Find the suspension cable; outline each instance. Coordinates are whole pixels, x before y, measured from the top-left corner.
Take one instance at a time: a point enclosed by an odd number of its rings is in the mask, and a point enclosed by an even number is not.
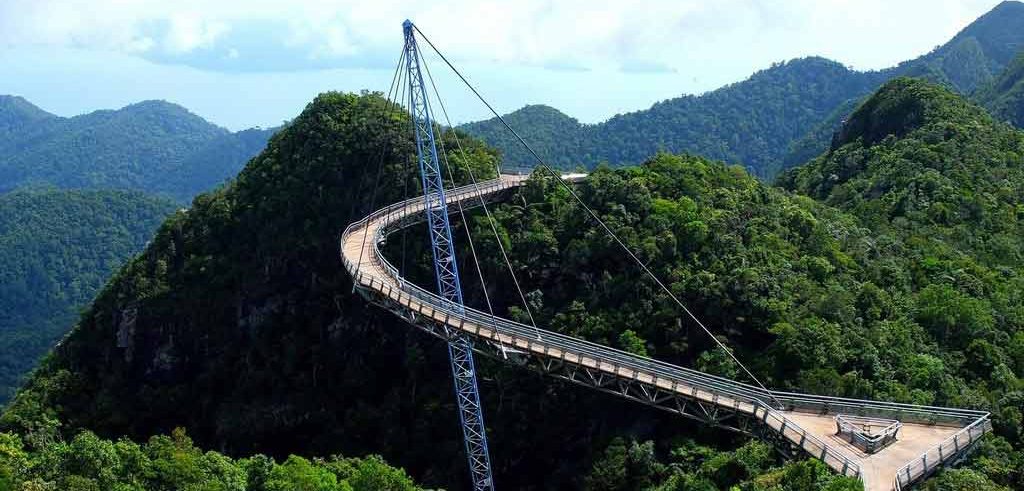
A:
[[[390,98],[391,92],[395,86],[396,81],[400,74],[400,70],[405,54],[404,49],[400,55],[391,83],[387,97]],[[358,195],[364,185],[364,181],[366,177],[368,166],[360,166],[360,176],[357,180],[356,193]],[[356,215],[356,206],[360,201],[353,198],[350,208],[348,219],[351,221]]]
[[[704,324],[648,267],[611,229],[580,197],[572,187],[562,179],[560,174],[554,171],[537,153],[505,120],[482,96],[477,90],[462,74],[440,51],[420,29],[414,25],[415,29],[434,51],[474,94],[531,155],[537,162],[539,167],[552,176],[556,182],[560,183],[589,215],[605,232],[642,270],[649,277],[714,341],[720,349],[726,353],[760,388],[766,392],[771,399],[782,407],[782,403],[775,396],[735,355],[730,349],[711,332]]]
[[[404,49],[402,55],[400,55],[392,81],[381,114],[381,126],[386,129],[389,125],[387,119],[389,112],[392,108],[392,95],[398,95],[395,91],[396,87],[395,83],[400,83],[400,75],[402,62],[405,58]],[[391,135],[384,131],[385,140],[378,159],[378,167],[373,190],[371,195],[370,208],[371,212],[375,209],[380,180],[384,167],[383,163],[384,157],[390,144]],[[368,233],[370,227],[364,227],[364,232],[360,248],[360,253],[357,265],[361,265],[365,252]]]
[[[527,314],[530,322],[536,333],[538,339],[541,339],[540,331],[527,301],[505,248],[496,227],[496,221],[492,216],[485,201],[481,199],[481,203],[489,225],[507,268],[512,278],[514,285]],[[446,122],[451,131],[457,147],[464,160],[468,163],[469,159],[452,124],[436,85],[433,80],[428,66],[424,64],[428,78],[432,86]],[[471,166],[467,164],[466,168],[475,190],[479,192],[479,185],[472,170]],[[501,169],[496,164],[497,178],[501,179]]]
[[[466,217],[462,200],[457,200],[456,203],[460,217],[463,223],[471,254],[478,277],[482,287],[484,297],[488,311],[492,320],[492,324],[497,325],[496,318],[494,314],[493,307],[479,261],[475,246],[470,229],[469,223]],[[442,135],[437,140],[441,148],[442,161],[454,186],[454,175],[447,157]],[[481,201],[484,198],[480,197]]]
[[[456,205],[459,209],[459,217],[462,218],[463,227],[466,231],[466,238],[469,242],[469,250],[473,258],[473,264],[476,268],[476,274],[480,281],[480,285],[483,291],[483,298],[487,304],[487,311],[490,315],[490,321],[494,325],[498,325],[498,319],[495,315],[495,310],[494,306],[490,300],[490,293],[487,292],[487,284],[483,277],[483,272],[480,268],[480,259],[476,254],[476,246],[473,242],[473,235],[470,231],[469,222],[466,218],[466,211],[462,204],[462,200],[456,200]],[[440,146],[441,161],[443,162],[453,186],[455,186],[455,174],[452,170],[452,165],[447,158],[447,152],[444,148],[444,136],[440,131],[441,127],[438,123],[437,128],[438,137],[437,141]],[[440,95],[437,91],[437,87],[430,75],[430,68],[427,68],[427,59],[421,59],[421,63],[424,69],[427,73],[427,78],[434,89],[434,93],[437,94],[437,100],[440,101]],[[431,113],[430,102],[429,98],[423,98],[427,107],[427,111]],[[482,195],[479,202],[483,202]]]
[[[414,186],[418,184],[418,180],[412,179],[412,157],[407,155],[404,160],[402,176],[403,186],[403,202],[410,200],[410,181],[413,181]],[[400,275],[404,280],[407,270],[407,243],[408,227],[401,227],[401,254]],[[401,92],[400,101],[405,101],[407,85],[400,78]],[[415,130],[413,126],[414,124],[411,118],[407,118],[408,120],[407,129],[410,131],[406,134],[412,134]],[[405,52],[403,48],[403,57]]]

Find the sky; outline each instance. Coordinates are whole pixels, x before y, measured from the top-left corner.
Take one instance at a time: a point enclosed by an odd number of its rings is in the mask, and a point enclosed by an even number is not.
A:
[[[180,104],[210,121],[233,130],[276,126],[297,114],[321,91],[387,90],[402,46],[401,22],[408,17],[450,58],[500,113],[508,112],[529,104],[549,104],[586,123],[598,122],[620,113],[644,109],[658,101],[686,94],[697,94],[742,80],[773,63],[805,56],[823,56],[860,70],[885,68],[926,53],[996,5],[999,0],[515,0],[442,0],[413,2],[392,0],[0,0],[0,94],[20,95],[55,115],[71,116],[99,109],[115,109],[141,100],[160,99]],[[455,124],[488,118],[489,114],[436,58],[426,56]]]

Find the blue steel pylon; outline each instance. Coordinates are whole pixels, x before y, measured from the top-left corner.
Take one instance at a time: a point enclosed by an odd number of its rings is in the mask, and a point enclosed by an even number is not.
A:
[[[426,212],[439,294],[451,303],[451,309],[461,312],[464,306],[453,241],[431,114],[420,66],[420,58],[412,22],[407,19],[403,24],[405,57],[408,72],[409,94],[409,107],[414,124],[418,159],[424,193]],[[494,487],[480,399],[477,383],[471,342],[463,336],[454,335],[448,345],[448,349],[466,450],[474,491],[492,491]]]

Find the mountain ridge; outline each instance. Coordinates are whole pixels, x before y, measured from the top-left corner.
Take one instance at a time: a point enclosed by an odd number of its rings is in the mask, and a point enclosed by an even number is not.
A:
[[[48,114],[20,97],[4,96],[0,111],[8,107],[13,108],[0,113],[0,150],[5,156],[0,162],[0,194],[25,185],[52,185],[64,188],[91,189],[110,188],[139,190],[171,197],[180,202],[186,202],[199,192],[210,188],[234,176],[246,161],[258,152],[275,130],[254,128],[240,132],[232,132],[208,122],[180,105],[161,100],[150,100],[134,103],[115,110],[101,110],[66,118]],[[7,113],[12,123],[5,128],[3,116]]]
[[[5,305],[0,320],[0,403],[12,396],[18,382],[73,323],[78,309],[92,299],[108,273],[141,248],[140,229],[147,235],[155,230],[156,210],[168,212],[174,203],[181,208],[196,195],[233,178],[242,165],[263,148],[274,130],[251,129],[233,133],[210,123],[181,106],[162,100],[141,101],[115,110],[101,110],[66,118],[48,113],[20,96],[0,96],[0,205],[8,209],[17,203],[26,208],[22,216],[9,209],[0,210],[5,223],[0,226],[0,256],[4,256],[0,285]],[[67,218],[67,237],[62,239],[54,230],[60,217]],[[123,222],[115,225],[102,219],[116,212]],[[16,222],[34,223],[39,230],[21,230]],[[138,207],[139,213],[125,212],[125,202]],[[100,250],[79,250],[83,243]],[[93,224],[89,230],[80,230],[83,223]],[[104,245],[100,237],[108,237],[113,242]],[[24,278],[9,277],[17,270]]]
[[[743,165],[764,180],[828,148],[829,135],[819,127],[838,107],[851,107],[887,80],[901,76],[917,76],[954,87],[965,95],[992,82],[1024,45],[1024,3],[1006,0],[958,32],[952,39],[930,52],[887,69],[871,71],[853,71],[837,62],[819,57],[796,58],[759,71],[743,80],[700,95],[687,95],[658,102],[648,108],[619,115],[576,129],[561,127],[568,134],[549,134],[529,128],[534,124],[520,112],[511,113],[522,122],[514,127],[520,133],[535,135],[527,140],[548,162],[570,168],[580,165],[590,168],[603,161],[615,165],[634,165],[656,151],[687,152]],[[476,135],[500,149],[511,167],[532,167],[534,163],[515,141],[501,134],[505,131],[495,118],[461,125],[460,129]]]

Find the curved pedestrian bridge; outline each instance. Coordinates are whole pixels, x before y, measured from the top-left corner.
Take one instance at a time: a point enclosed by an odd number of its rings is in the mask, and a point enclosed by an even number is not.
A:
[[[654,360],[551,331],[536,328],[456,304],[406,281],[381,253],[379,246],[389,234],[423,220],[427,200],[422,196],[382,208],[347,227],[339,240],[343,262],[360,294],[412,324],[445,340],[463,336],[473,341],[475,350],[502,360],[682,415],[705,423],[752,435],[771,443],[788,456],[810,455],[840,473],[861,478],[867,491],[899,490],[915,483],[944,466],[958,462],[992,426],[986,412],[849,399],[773,391]],[[511,189],[524,185],[527,176],[502,175],[499,179],[445,191],[446,202],[466,208],[505,198]],[[837,432],[837,416],[894,421],[900,423],[895,439],[869,452],[846,432]],[[564,175],[565,180],[580,180],[583,175]]]

